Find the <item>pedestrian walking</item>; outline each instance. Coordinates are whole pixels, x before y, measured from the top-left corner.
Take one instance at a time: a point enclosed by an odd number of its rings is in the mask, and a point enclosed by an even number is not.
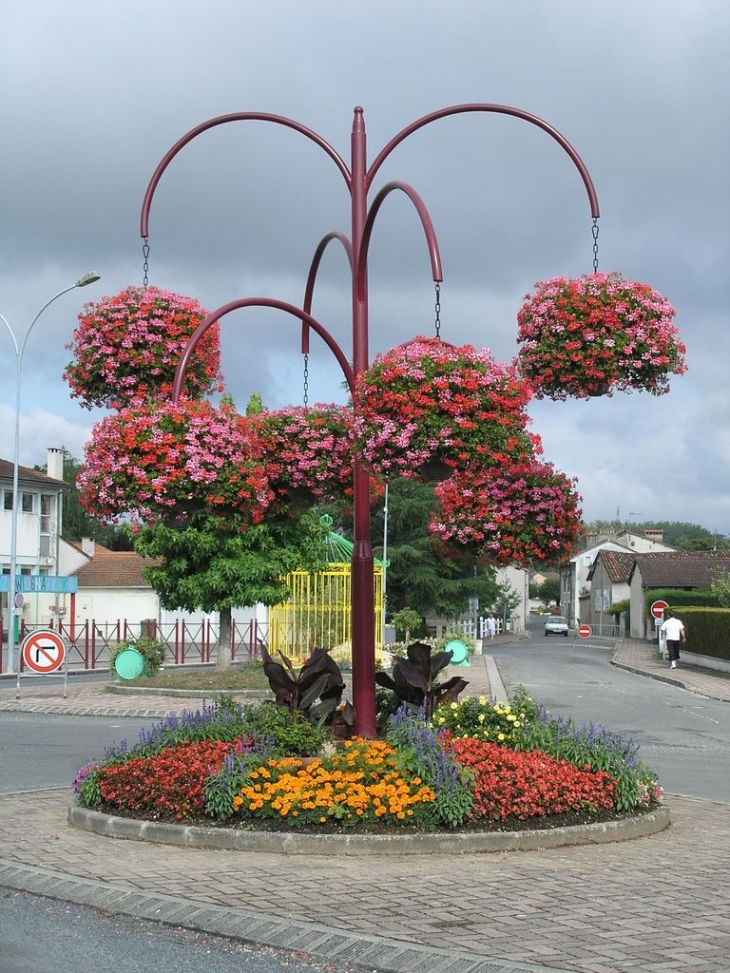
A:
[[[489,635],[490,640],[494,639],[496,631],[496,620],[492,613],[487,617],[487,631]]]
[[[684,626],[680,619],[675,616],[672,612],[668,612],[666,618],[660,628],[660,638],[665,640],[670,663],[670,668],[674,669],[678,667],[678,663],[680,656],[680,644],[686,642],[686,635]]]

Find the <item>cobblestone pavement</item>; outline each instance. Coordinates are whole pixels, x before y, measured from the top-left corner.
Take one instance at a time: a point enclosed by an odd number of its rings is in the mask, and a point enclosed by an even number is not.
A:
[[[69,791],[49,790],[0,797],[0,884],[119,912],[189,926],[304,952],[340,967],[357,962],[371,969],[425,973],[526,973],[532,971],[603,973],[726,973],[730,966],[730,903],[727,878],[730,862],[730,808],[725,804],[668,795],[672,826],[657,835],[626,842],[549,850],[457,855],[362,857],[286,856],[173,847],[103,837],[69,827],[66,819]],[[113,696],[90,686],[72,685],[64,712],[108,713],[155,716],[192,706],[190,700]],[[669,670],[641,655],[641,643],[624,642],[614,657],[614,663],[656,678],[669,678]],[[730,700],[726,679],[681,668],[670,676],[695,692]],[[475,658],[472,668],[458,668],[474,692],[489,692],[490,660]],[[21,705],[56,712],[59,688],[22,693]],[[15,700],[3,698],[0,709],[14,708]]]

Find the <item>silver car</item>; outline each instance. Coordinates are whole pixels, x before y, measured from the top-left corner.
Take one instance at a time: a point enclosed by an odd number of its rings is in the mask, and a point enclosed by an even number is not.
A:
[[[546,619],[544,631],[545,636],[555,634],[567,637],[569,633],[569,628],[567,620],[564,616],[552,615]]]

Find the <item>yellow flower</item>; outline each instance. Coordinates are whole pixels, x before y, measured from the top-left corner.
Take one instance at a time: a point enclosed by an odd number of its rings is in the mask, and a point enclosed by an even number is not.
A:
[[[500,732],[498,735],[498,740],[501,742],[505,740],[505,734]]]
[[[486,697],[481,695],[478,699],[478,701],[480,706],[485,706],[487,703]]]

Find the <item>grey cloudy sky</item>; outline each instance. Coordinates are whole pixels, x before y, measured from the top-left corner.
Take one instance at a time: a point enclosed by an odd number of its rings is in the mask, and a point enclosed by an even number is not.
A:
[[[514,106],[545,119],[571,142],[590,170],[601,206],[600,269],[650,283],[674,304],[690,370],[661,398],[638,394],[563,403],[535,402],[529,410],[548,459],[578,480],[587,519],[687,520],[730,535],[730,55],[730,4],[722,0],[458,0],[450,4],[407,0],[266,0],[139,0],[91,4],[77,0],[3,0],[0,11],[0,309],[20,340],[45,300],[92,268],[103,281],[60,298],[40,317],[27,344],[22,371],[21,463],[43,462],[47,445],[64,445],[79,458],[95,417],[74,402],[61,378],[80,305],[143,280],[138,218],[146,185],[162,156],[182,135],[208,118],[236,111],[262,111],[289,117],[314,130],[348,160],[353,108],[364,106],[370,161],[395,134],[423,115],[453,104],[483,102]],[[395,178],[414,185],[430,209],[443,257],[442,337],[488,347],[503,361],[516,354],[516,312],[535,282],[556,275],[575,276],[592,270],[591,214],[583,184],[567,154],[548,135],[524,121],[492,113],[444,119],[417,132],[395,150],[378,175],[374,189]],[[217,127],[190,144],[168,168],[155,197],[150,222],[150,283],[196,297],[211,310],[239,297],[266,296],[299,303],[316,242],[329,230],[349,231],[349,202],[342,177],[323,151],[296,132],[256,121]],[[370,247],[370,354],[433,330],[433,286],[420,224],[404,195],[391,195],[380,213]],[[229,315],[223,326],[223,372],[239,406],[256,390],[270,407],[302,401],[298,327],[270,310]],[[349,279],[344,256],[332,247],[320,270],[313,312],[351,354]],[[12,342],[0,331],[0,456],[12,458],[15,385]],[[312,348],[309,401],[345,401],[340,377],[327,352]]]

